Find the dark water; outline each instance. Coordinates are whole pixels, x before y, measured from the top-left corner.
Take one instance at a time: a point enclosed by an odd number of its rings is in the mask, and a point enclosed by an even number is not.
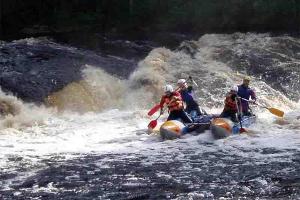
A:
[[[77,159],[66,160],[59,157],[51,157],[40,162],[44,169],[37,168],[36,174],[27,178],[21,183],[12,183],[9,190],[0,189],[1,197],[5,199],[125,199],[185,199],[189,198],[194,199],[217,199],[224,197],[231,199],[256,199],[298,199],[300,194],[300,153],[292,151],[293,157],[290,161],[282,156],[277,157],[277,161],[262,160],[254,157],[247,158],[233,155],[215,146],[219,151],[200,153],[192,148],[174,149],[174,152],[162,153],[159,158],[153,155],[131,154],[82,155]],[[277,149],[262,149],[265,156],[279,153]],[[2,172],[0,176],[2,181],[18,175],[16,174],[6,174]],[[26,172],[28,167],[20,165],[20,169],[15,173]],[[38,190],[34,188],[51,188],[48,190]],[[23,161],[10,161],[15,163]]]
[[[94,113],[89,116],[71,114],[67,116],[54,116],[44,126],[17,130],[13,128],[1,130],[0,137],[1,158],[0,179],[0,198],[5,199],[222,199],[222,197],[230,199],[300,199],[300,183],[299,120],[292,121],[300,114],[295,108],[286,104],[286,108],[296,110],[293,116],[280,124],[273,123],[274,116],[266,114],[259,110],[262,117],[256,128],[258,133],[255,137],[236,137],[223,140],[208,140],[194,136],[179,140],[162,142],[155,136],[149,136],[140,130],[139,123],[146,125],[150,121],[139,114],[137,121],[135,112],[130,109],[131,114],[121,118],[120,111],[103,117],[101,113]],[[188,56],[177,55],[169,62],[175,66],[172,73],[179,77],[185,62],[195,79],[205,90],[207,85],[211,85],[205,105],[215,104],[213,94],[223,97],[226,80],[218,77],[208,70],[215,60],[237,71],[249,74],[256,78],[258,84],[265,84],[267,89],[276,91],[271,95],[276,97],[277,91],[281,92],[291,99],[299,100],[299,39],[285,36],[274,38],[263,35],[251,35],[233,34],[231,35],[208,35],[192,45],[188,42],[176,50]],[[39,102],[46,96],[73,81],[81,80],[81,71],[86,64],[94,65],[121,79],[127,79],[136,68],[137,60],[126,59],[62,45],[43,39],[28,39],[0,45],[0,74],[1,88],[6,91],[10,91],[25,100]],[[98,150],[101,146],[120,145],[129,143],[134,150],[129,151],[121,149],[118,153],[104,153]],[[198,58],[196,53],[207,50],[211,60],[204,66],[198,64],[207,62],[205,56]],[[267,100],[271,92],[261,91],[260,98],[273,104],[273,99]],[[49,148],[49,152],[63,152],[45,154],[48,150],[43,149],[43,145]],[[131,129],[132,127],[141,131],[141,136]],[[82,148],[81,144],[89,150],[77,149],[77,145]],[[123,124],[123,120],[129,120],[128,124]],[[44,155],[39,155],[39,147]],[[150,75],[142,73],[143,78]],[[93,146],[95,139],[98,146]],[[210,44],[204,43],[212,40]],[[211,73],[210,77],[205,75]]]

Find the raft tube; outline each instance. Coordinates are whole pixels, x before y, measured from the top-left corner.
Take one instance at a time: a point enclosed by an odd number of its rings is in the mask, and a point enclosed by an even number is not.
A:
[[[160,128],[160,134],[163,139],[175,139],[180,137],[184,132],[185,125],[181,122],[177,120],[170,120],[163,123]]]
[[[210,120],[206,122],[191,123],[191,124],[184,125],[181,121],[175,120],[171,120],[164,122],[160,127],[159,132],[162,138],[165,139],[174,139],[179,138],[183,135],[189,133],[194,134],[192,135],[197,135],[204,132],[205,130],[209,130],[210,124]]]
[[[231,119],[225,118],[216,118],[212,120],[210,128],[211,128],[212,136],[213,134],[214,138],[219,139],[227,137],[234,134],[238,134],[240,131],[240,129],[241,127],[239,122],[235,123],[230,120]],[[248,127],[256,121],[256,116],[244,116],[241,121],[243,128],[246,127]]]

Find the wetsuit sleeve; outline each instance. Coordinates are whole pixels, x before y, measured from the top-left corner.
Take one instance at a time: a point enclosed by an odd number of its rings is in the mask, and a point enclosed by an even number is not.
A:
[[[190,100],[194,100],[194,93],[195,92],[191,91],[187,93],[189,94],[188,95]]]

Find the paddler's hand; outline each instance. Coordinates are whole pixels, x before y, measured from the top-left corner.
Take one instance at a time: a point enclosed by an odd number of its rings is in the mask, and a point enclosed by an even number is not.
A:
[[[187,90],[189,91],[187,92],[190,92],[194,89],[193,88],[192,86],[188,86]]]
[[[249,103],[254,104],[256,104],[256,100],[249,100]]]
[[[164,112],[162,108],[160,111],[160,115],[163,115]]]
[[[238,116],[238,120],[241,121],[242,119],[242,114],[240,113],[236,116]]]

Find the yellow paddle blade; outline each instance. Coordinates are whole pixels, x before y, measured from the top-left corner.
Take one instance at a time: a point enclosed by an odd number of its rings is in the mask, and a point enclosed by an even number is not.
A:
[[[277,116],[282,117],[283,117],[284,113],[284,112],[278,109],[274,108],[267,108],[271,113]]]

